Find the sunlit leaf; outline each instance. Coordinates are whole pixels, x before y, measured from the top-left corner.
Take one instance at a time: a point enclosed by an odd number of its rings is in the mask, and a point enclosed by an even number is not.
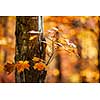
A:
[[[32,35],[29,39],[30,41],[35,39],[36,38],[38,37],[35,35],[33,37]]]
[[[60,72],[59,71],[58,69],[54,69],[52,72],[52,73],[54,76],[58,76]]]
[[[24,71],[24,69],[30,70],[29,69],[30,66],[28,61],[18,61],[15,65],[15,66],[17,69],[19,73]]]
[[[37,63],[33,66],[33,68],[38,70],[41,71],[45,69],[46,68],[48,67],[43,63],[41,62]]]

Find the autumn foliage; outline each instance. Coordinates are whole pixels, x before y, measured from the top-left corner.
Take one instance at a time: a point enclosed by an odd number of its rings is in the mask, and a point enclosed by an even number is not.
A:
[[[99,63],[98,57],[99,51],[99,43],[98,43],[100,27],[99,28],[100,21],[100,17],[98,16],[44,16],[44,30],[43,34],[45,38],[46,39],[40,41],[42,45],[45,45],[46,49],[46,58],[45,60],[42,58],[34,54],[29,61],[27,59],[21,60],[15,62],[14,60],[15,48],[15,36],[14,32],[15,28],[15,24],[16,18],[14,17],[9,16],[9,17],[2,18],[0,17],[1,22],[0,23],[0,69],[1,77],[3,77],[4,76],[6,80],[7,78],[6,77],[10,77],[11,79],[10,75],[12,76],[16,69],[18,70],[18,73],[23,73],[24,71],[28,71],[33,70],[38,71],[40,75],[45,69],[47,71],[46,82],[88,82],[90,83],[95,82],[99,82],[100,78],[99,67],[98,69]],[[29,49],[31,46],[37,48],[37,46],[35,45],[37,42],[39,35],[36,35],[36,34],[40,32],[32,30],[30,31],[29,31],[31,35],[27,39],[23,36],[28,41]],[[31,53],[27,52],[26,56],[29,55],[31,56]],[[21,50],[23,51],[25,48],[24,46]],[[39,51],[36,48],[35,53]],[[31,34],[35,33],[35,36]]]

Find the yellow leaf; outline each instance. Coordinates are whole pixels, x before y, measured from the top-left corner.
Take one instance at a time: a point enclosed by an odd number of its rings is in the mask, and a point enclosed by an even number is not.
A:
[[[4,70],[4,67],[0,65],[0,72],[1,74]]]
[[[58,69],[54,69],[53,71],[53,75],[56,76],[60,75],[59,74],[59,70]]]
[[[32,35],[29,39],[30,41],[35,39],[36,38],[38,37],[35,35],[33,37]]]
[[[36,62],[40,61],[40,58],[36,57],[32,57],[34,58],[32,59],[35,63]]]

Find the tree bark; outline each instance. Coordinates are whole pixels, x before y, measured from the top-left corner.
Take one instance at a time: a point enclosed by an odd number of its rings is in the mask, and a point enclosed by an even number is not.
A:
[[[29,83],[40,82],[44,82],[45,76],[46,76],[46,72],[45,70],[40,72],[41,71],[35,70],[34,70],[32,66],[34,65],[34,61],[33,63],[32,59],[35,55],[35,57],[43,58],[41,59],[45,58],[45,45],[41,43],[40,39],[38,38],[40,38],[40,34],[28,33],[28,32],[33,30],[38,31],[38,16],[31,17],[29,16],[22,16],[24,17],[17,16],[16,19],[16,33],[15,31],[16,39],[16,50],[15,59],[15,63],[20,60],[24,61],[25,60],[29,61],[30,66],[30,70],[26,70],[25,68],[24,72],[18,73],[17,69],[16,68],[15,74],[15,78],[17,83],[21,83],[22,81],[22,83],[26,82]],[[34,39],[30,41],[29,39],[31,36],[35,36],[33,35],[37,35],[37,38]],[[41,39],[43,39],[42,36]]]

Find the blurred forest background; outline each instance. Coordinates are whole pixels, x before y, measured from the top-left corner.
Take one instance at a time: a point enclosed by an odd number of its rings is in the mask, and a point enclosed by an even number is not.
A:
[[[99,53],[99,29],[99,20],[100,20],[99,16],[45,16],[43,17],[44,21],[44,34],[45,38],[47,36],[49,32],[48,31],[53,29],[56,28],[61,31],[60,32],[61,36],[58,37],[61,42],[63,43],[62,39],[61,35],[62,36],[67,39],[68,39],[72,42],[78,47],[76,48],[79,55],[80,56],[75,56],[77,55],[73,52],[74,53],[69,53],[62,49],[58,50],[55,57],[49,66],[48,65],[47,76],[45,82],[51,83],[60,82],[66,82],[64,83],[70,82],[74,83],[75,82],[99,82],[99,61],[98,57]],[[1,15],[0,20],[0,82],[14,82],[15,78],[14,73],[12,73],[8,75],[3,71],[3,67],[5,63],[10,62],[14,62],[15,50],[15,31],[16,21],[16,17],[12,16],[2,17]],[[46,53],[48,54],[48,50]],[[48,39],[47,42],[49,42]]]

